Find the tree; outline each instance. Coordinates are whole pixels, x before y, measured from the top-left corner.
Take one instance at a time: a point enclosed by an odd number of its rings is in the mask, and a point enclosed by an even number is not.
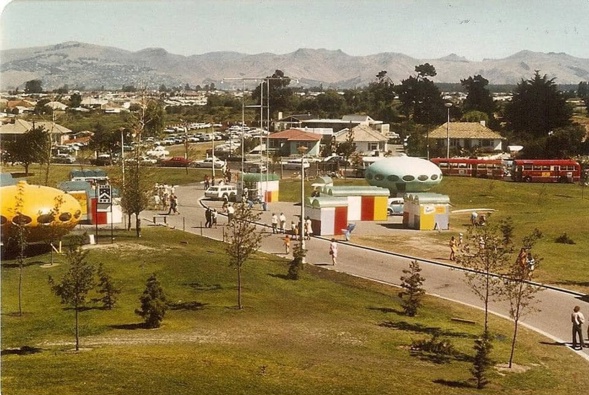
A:
[[[75,93],[70,96],[69,105],[70,108],[76,108],[80,107],[82,102],[82,98],[80,94],[79,93]]]
[[[534,77],[528,80],[522,80],[515,88],[511,102],[507,103],[505,108],[504,115],[508,128],[519,135],[528,134],[533,138],[546,137],[549,132],[557,128],[569,126],[571,123],[572,109],[566,102],[564,95],[558,89],[553,79],[548,79],[546,75],[540,76],[539,71],[536,71]]]
[[[42,93],[43,92],[42,87],[42,81],[37,79],[25,82],[25,93],[30,94],[38,93]]]
[[[432,77],[437,74],[434,67],[428,63],[415,66],[416,76],[410,76],[408,79],[402,80],[401,85],[396,88],[401,102],[400,111],[407,117],[411,116],[416,123],[425,124],[437,124],[444,121],[446,113],[440,90],[435,85],[428,77]]]
[[[346,167],[347,169],[347,164],[349,159],[356,150],[356,145],[354,141],[354,131],[350,122],[346,136],[346,141],[345,141],[336,145],[336,153],[341,156],[345,159]]]
[[[136,236],[141,238],[141,224],[140,215],[148,206],[152,188],[152,184],[143,172],[144,168],[140,165],[138,159],[131,164],[126,166],[124,182],[122,186],[121,206],[123,211],[127,214],[129,219],[128,224],[130,230],[131,226],[131,216],[135,214],[135,222]]]
[[[234,219],[228,224],[230,241],[226,248],[229,258],[229,264],[237,270],[237,305],[238,309],[242,309],[242,267],[250,256],[258,250],[261,244],[262,237],[262,230],[257,231],[256,221],[257,223],[261,216],[261,212],[255,212],[245,204],[236,204]]]
[[[425,278],[421,276],[420,272],[422,271],[417,260],[415,260],[410,262],[409,269],[403,269],[404,276],[401,276],[401,285],[403,289],[398,295],[402,300],[402,306],[405,314],[411,317],[415,316],[419,308],[422,304],[421,300],[426,291],[422,287]]]
[[[44,162],[47,151],[46,147],[49,140],[48,134],[43,127],[34,127],[33,129],[23,134],[16,136],[14,140],[6,142],[5,147],[13,161],[22,163],[25,168],[25,174],[28,175],[28,171],[30,164],[38,162]]]
[[[22,214],[24,203],[24,185],[19,183],[17,186],[16,207],[13,209],[16,214],[16,221],[12,220],[17,229],[15,235],[9,243],[10,244],[15,246],[17,250],[17,258],[19,269],[18,294],[18,315],[22,317],[22,290],[24,271],[25,252],[28,244],[27,241],[27,235],[28,231],[26,227],[26,217]]]
[[[104,270],[104,265],[100,262],[97,273],[99,278],[98,287],[98,292],[103,296],[99,299],[102,303],[104,308],[109,310],[114,307],[118,299],[118,294],[120,294],[121,290],[120,288],[116,287],[111,275]]]
[[[293,99],[293,93],[292,89],[288,87],[290,85],[291,79],[280,70],[276,70],[273,74],[265,79],[265,83],[268,84],[264,93],[264,101],[268,100],[270,118],[274,118],[274,113],[279,109],[285,110],[291,108],[291,104]],[[260,105],[261,90],[264,86],[264,83],[256,87],[252,93],[251,97]],[[269,98],[265,95],[269,94]]]
[[[528,314],[540,310],[535,306],[538,301],[535,295],[543,289],[535,285],[531,282],[535,268],[539,265],[541,258],[537,256],[530,256],[522,257],[520,252],[520,255],[510,267],[505,279],[504,294],[510,305],[509,315],[513,320],[514,328],[513,332],[509,362],[509,368],[511,368],[514,356],[519,324],[521,318]],[[542,233],[536,228],[532,233],[523,238],[523,243],[524,249],[531,255],[530,251],[535,243],[542,237]],[[535,264],[530,264],[531,260]]]
[[[141,116],[141,121],[143,126],[141,132],[143,135],[143,137],[156,137],[160,135],[163,131],[165,127],[165,113],[164,106],[162,102],[158,100],[151,99],[146,102],[144,113]]]
[[[60,283],[55,283],[54,279],[50,276],[49,281],[51,288],[55,295],[61,298],[61,303],[73,307],[75,314],[75,339],[76,343],[75,348],[77,352],[79,349],[79,314],[81,310],[85,305],[87,295],[94,286],[94,275],[95,267],[87,262],[88,250],[82,251],[83,237],[77,237],[69,247],[66,253],[66,259],[70,265],[69,269],[63,277]]]
[[[467,96],[463,104],[463,112],[479,111],[487,115],[487,122],[494,119],[494,115],[496,108],[493,98],[490,92],[487,88],[489,81],[480,75],[475,75],[474,77],[470,77],[461,81],[462,86],[467,90]]]
[[[457,257],[457,262],[469,270],[464,271],[466,282],[474,293],[483,302],[484,316],[484,333],[488,333],[488,316],[489,304],[494,301],[499,300],[503,290],[503,281],[497,274],[505,271],[508,266],[511,258],[510,251],[503,242],[505,239],[504,235],[500,233],[498,228],[489,222],[486,226],[471,226],[468,231],[467,242],[462,251]]]
[[[483,335],[476,339],[475,342],[474,348],[476,352],[471,370],[477,384],[477,389],[483,389],[488,384],[487,375],[488,369],[492,366],[493,362],[490,357],[490,353],[492,349],[492,343],[488,333],[486,331]]]
[[[155,273],[148,278],[146,284],[146,288],[140,298],[141,305],[140,309],[136,309],[135,313],[143,318],[147,328],[159,328],[165,316],[166,310],[167,310],[166,299],[163,289],[158,281]]]
[[[287,278],[293,280],[298,280],[300,275],[300,270],[301,272],[304,266],[303,260],[306,254],[306,250],[303,250],[301,243],[297,243],[293,249],[293,260],[289,264],[288,274]]]

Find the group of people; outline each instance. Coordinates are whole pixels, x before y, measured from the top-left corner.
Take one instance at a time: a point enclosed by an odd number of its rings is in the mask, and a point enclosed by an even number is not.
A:
[[[215,208],[211,209],[210,207],[207,207],[205,211],[205,221],[206,219],[205,226],[207,228],[212,228],[213,224],[217,229],[217,223],[218,213],[216,209]]]
[[[300,226],[301,224],[297,221],[291,221],[290,228],[291,229],[287,229],[287,220],[285,215],[281,211],[280,215],[275,214],[277,213],[272,213],[271,220],[271,224],[273,235],[278,233],[283,234],[290,234],[289,240],[291,238],[295,240],[304,239],[309,241],[313,233],[312,226],[312,222],[309,216],[306,217],[303,224],[303,229],[301,232]]]
[[[204,190],[207,190],[209,187],[217,185],[222,185],[227,184],[231,182],[232,178],[231,170],[228,168],[223,172],[223,176],[219,179],[217,179],[213,176],[211,177],[210,178],[208,174],[204,176],[203,185],[204,183]]]
[[[172,200],[177,200],[175,193],[175,186],[166,184],[162,184],[156,183],[153,190],[153,194],[149,202],[154,205],[154,209],[169,210],[171,206]],[[177,203],[175,208],[177,209]]]

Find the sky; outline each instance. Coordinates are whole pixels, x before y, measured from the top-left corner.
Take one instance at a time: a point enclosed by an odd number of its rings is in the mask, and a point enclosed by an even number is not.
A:
[[[171,53],[186,56],[218,51],[233,51],[250,54],[264,53],[286,54],[301,48],[340,50],[348,54],[361,56],[387,52],[402,53],[418,59],[436,59],[453,53],[473,61],[489,58],[504,58],[522,50],[541,52],[563,52],[576,57],[589,59],[589,0],[270,0],[0,0],[3,7],[0,19],[0,49],[9,49],[43,46],[75,41],[136,51],[147,48],[162,48]]]

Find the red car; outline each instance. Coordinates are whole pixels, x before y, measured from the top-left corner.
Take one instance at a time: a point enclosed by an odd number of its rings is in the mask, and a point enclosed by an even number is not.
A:
[[[189,167],[193,165],[192,161],[183,157],[171,157],[171,158],[164,160],[161,161],[159,165],[163,167]]]

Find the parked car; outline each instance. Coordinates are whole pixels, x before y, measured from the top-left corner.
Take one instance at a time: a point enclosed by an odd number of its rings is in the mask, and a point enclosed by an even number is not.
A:
[[[205,192],[205,197],[212,200],[223,200],[226,196],[229,201],[235,201],[237,194],[237,190],[236,186],[230,185],[215,185],[217,186],[212,186],[208,188]]]
[[[169,155],[169,151],[167,150],[162,146],[157,146],[152,149],[146,152],[147,155],[150,156],[158,158],[161,158],[166,156]]]
[[[195,167],[204,168],[213,168],[213,159],[214,158],[210,157],[202,160],[195,161],[194,164]],[[226,162],[225,161],[218,158],[215,158],[214,163],[214,167],[217,169],[221,169],[225,167],[226,166]]]
[[[158,160],[157,159],[146,156],[140,156],[139,159],[139,164],[143,166],[152,166],[156,164],[157,164]],[[136,162],[136,158],[129,158],[124,161],[127,163],[131,163],[131,164]]]
[[[73,156],[65,154],[58,154],[56,155],[51,157],[50,161],[53,163],[68,164],[72,164],[77,160]]]
[[[387,213],[389,216],[396,215],[403,215],[404,205],[404,199],[401,197],[396,197],[392,198],[388,199]]]
[[[163,167],[188,167],[193,165],[192,161],[183,157],[171,157],[171,158],[160,161],[159,165]]]
[[[283,162],[283,168],[286,170],[300,170],[301,168],[301,163],[302,159],[298,158],[300,159],[294,159]],[[310,163],[306,158],[302,163],[304,168],[307,169],[310,167]]]

